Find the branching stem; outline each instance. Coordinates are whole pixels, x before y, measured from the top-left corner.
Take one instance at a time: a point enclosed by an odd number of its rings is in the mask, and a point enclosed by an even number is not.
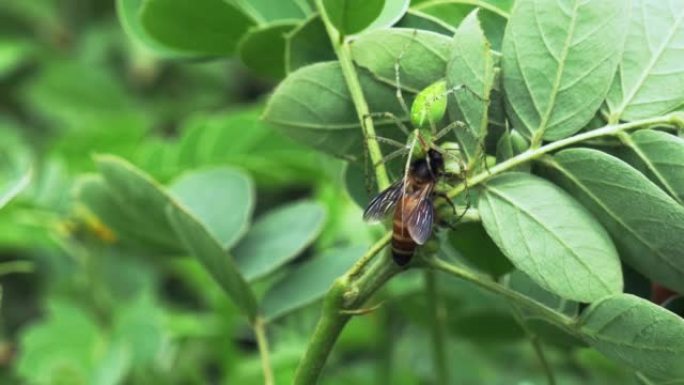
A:
[[[379,190],[383,190],[388,187],[390,183],[385,164],[382,162],[383,156],[377,140],[373,121],[371,117],[369,106],[364,96],[362,88],[353,62],[350,46],[339,33],[332,24],[324,8],[321,0],[316,0],[316,5],[325,27],[337,57],[346,83],[352,99],[363,133],[372,164],[374,165],[375,174]]]

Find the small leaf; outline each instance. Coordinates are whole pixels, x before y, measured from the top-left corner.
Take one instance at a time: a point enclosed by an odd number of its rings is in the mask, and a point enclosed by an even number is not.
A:
[[[240,42],[238,49],[242,62],[257,74],[276,79],[283,78],[286,73],[285,64],[286,36],[297,24],[289,21],[285,21],[266,25],[258,28],[251,29]]]
[[[468,168],[473,170],[475,164],[481,161],[489,123],[488,118],[488,102],[494,82],[494,64],[489,44],[483,32],[478,19],[478,12],[476,9],[464,19],[454,35],[451,54],[447,69],[447,81],[449,90],[457,90],[453,93],[457,103],[457,108],[452,109],[452,118],[466,122],[466,127],[457,130],[456,134],[468,161]]]
[[[497,143],[497,149],[496,154],[497,162],[501,162],[520,154],[529,148],[529,144],[525,138],[516,130],[506,130]],[[531,165],[527,164],[524,164],[513,168],[517,171],[529,171]]]
[[[143,28],[140,18],[140,14],[144,0],[116,0],[116,6],[117,14],[119,21],[127,35],[136,42],[155,53],[161,56],[174,58],[175,57],[183,57],[188,55],[175,50],[170,47],[166,46],[155,39]]]
[[[178,242],[164,212],[171,199],[161,186],[148,175],[139,170],[123,159],[109,155],[101,155],[96,157],[97,166],[112,192],[112,196],[125,217],[129,218],[133,221],[127,226],[134,226],[169,251],[178,250]],[[122,228],[127,225],[125,223],[121,223]]]
[[[33,172],[31,167],[27,164],[22,170],[5,170],[4,167],[0,170],[0,210],[8,203],[28,187],[31,181]],[[0,155],[1,160],[4,156]],[[15,168],[11,166],[7,168]]]
[[[451,40],[447,36],[427,31],[392,28],[394,29],[377,30],[364,34],[352,43],[352,55],[356,64],[367,69],[374,75],[384,82],[396,87],[396,74],[395,65],[399,63],[399,69],[401,88],[412,93],[417,93],[437,81],[444,78],[451,44]]]
[[[288,74],[302,67],[319,62],[330,61],[336,60],[336,55],[333,49],[325,28],[320,16],[317,15],[310,18],[305,22],[301,24],[293,30],[286,37],[286,66]]]
[[[544,171],[549,177],[571,194],[593,213],[611,234],[619,249],[622,259],[636,270],[652,280],[679,291],[684,290],[684,261],[681,257],[681,250],[684,250],[684,208],[677,203],[640,173],[619,159],[601,152],[589,149],[570,149],[559,152],[551,159],[544,161],[547,166]]]
[[[401,19],[405,15],[409,8],[410,4],[410,0],[384,0],[384,5],[380,14],[367,29],[369,30],[378,29],[383,29],[391,27]]]
[[[200,56],[225,56],[233,53],[239,40],[253,24],[252,20],[226,1],[220,0],[198,0],[190,2],[183,0],[149,0],[144,2],[140,17],[143,27],[152,38],[164,45],[183,52]]]
[[[232,251],[235,256],[240,270],[249,281],[262,277],[272,272],[302,252],[319,234],[325,219],[325,212],[323,207],[316,202],[303,201],[287,205],[270,212],[258,219],[247,234],[236,246]]]
[[[610,115],[616,119],[633,120],[657,116],[674,110],[684,104],[684,66],[681,56],[681,50],[684,43],[684,0],[633,0],[632,4],[631,19],[627,28],[629,32],[625,44],[618,72],[607,98],[607,103]]]
[[[306,0],[279,0],[275,1],[271,0],[228,0],[226,1],[234,5],[244,13],[248,15],[260,24],[269,24],[276,21],[289,20],[298,20],[303,19],[313,12],[311,7]]]
[[[502,9],[502,5],[500,1],[495,1],[490,4],[486,2],[473,2],[473,4],[466,4],[462,1],[450,0],[444,1],[427,1],[414,7],[415,10],[431,16],[441,21],[447,25],[454,26],[460,25],[465,18],[474,11],[478,10],[478,16],[485,34],[495,50],[500,51],[506,25],[509,14],[506,9]]]
[[[409,10],[397,23],[395,27],[399,28],[423,30],[437,33],[449,36],[453,36],[455,29],[450,25],[435,17],[428,14],[410,8]]]
[[[257,302],[248,284],[240,273],[234,260],[222,247],[219,243],[198,220],[182,208],[173,204],[169,204],[166,209],[166,213],[177,235],[191,254],[200,261],[205,268],[235,303],[245,314],[251,323],[256,319],[257,311]]]
[[[311,303],[323,297],[335,279],[345,273],[365,252],[365,247],[356,246],[329,250],[297,267],[293,268],[291,272],[271,286],[264,295],[262,309],[267,320],[272,320]]]
[[[626,32],[626,24],[629,2],[618,0],[561,1],[557,0],[521,0],[516,2],[504,36],[502,72],[508,112],[514,127],[526,136],[549,140],[556,140],[577,132],[591,120],[605,99],[618,63]]]
[[[230,168],[216,168],[207,170],[191,172],[184,175],[174,181],[170,188],[171,193],[190,211],[221,244],[225,250],[231,248],[247,230],[254,205],[254,188],[248,175]]]
[[[667,193],[681,204],[684,204],[684,139],[660,131],[648,130],[640,130],[632,134],[621,136],[622,142],[627,145],[619,152],[619,156],[646,175],[652,181],[657,184]]]
[[[591,305],[583,314],[580,321],[581,330],[584,334],[588,343],[607,356],[631,366],[649,375],[663,379],[678,379],[684,377],[684,320],[671,312],[640,298],[626,294],[618,294],[604,299]]]
[[[363,30],[373,23],[380,15],[384,9],[385,0],[323,0],[323,5],[330,21],[333,25],[343,36],[357,33]]]
[[[584,302],[590,302],[606,295],[622,291],[623,282],[617,251],[605,230],[582,206],[559,188],[540,178],[525,173],[507,173],[493,178],[486,186],[478,205],[484,226],[490,236],[512,263],[542,287],[564,298]]]

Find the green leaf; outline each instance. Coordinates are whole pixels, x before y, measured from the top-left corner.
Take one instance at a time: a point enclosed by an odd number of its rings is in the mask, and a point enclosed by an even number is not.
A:
[[[454,96],[458,108],[452,110],[452,116],[466,123],[466,127],[457,130],[456,134],[463,150],[468,160],[468,168],[473,170],[475,164],[481,161],[484,148],[484,142],[489,124],[488,117],[488,102],[494,81],[494,64],[489,45],[478,20],[478,11],[476,10],[467,16],[454,34],[450,59],[447,68],[447,80],[448,88],[455,90]]]
[[[144,0],[116,0],[116,6],[117,14],[119,21],[127,35],[136,42],[158,55],[170,58],[187,56],[182,53],[162,44],[150,35],[143,27],[141,23],[140,13],[143,5]]]
[[[478,17],[487,38],[491,43],[494,49],[500,51],[505,28],[509,15],[507,10],[501,9],[499,2],[491,2],[495,4],[491,4],[476,1],[472,2],[454,1],[447,0],[445,1],[428,1],[413,8],[415,10],[431,16],[440,20],[446,24],[452,26],[458,26],[470,14],[475,10],[478,10]]]
[[[10,76],[27,62],[32,54],[33,48],[28,42],[22,40],[9,38],[0,39],[0,79]]]
[[[488,235],[481,223],[463,223],[458,226],[458,230],[449,233],[449,241],[459,252],[469,262],[477,268],[488,273],[497,279],[514,268],[509,260],[504,256],[496,245]]]
[[[378,29],[383,29],[391,27],[401,19],[408,10],[410,5],[410,0],[384,0],[384,5],[380,14],[367,29],[369,30]]]
[[[236,246],[232,251],[235,256],[240,270],[249,281],[262,277],[272,272],[289,261],[303,251],[308,245],[312,243],[321,231],[326,215],[323,207],[319,203],[308,201],[300,201],[274,210],[259,218],[247,234]]]
[[[681,54],[681,48],[684,44],[684,0],[633,0],[632,5],[631,19],[628,26],[628,33],[618,72],[607,98],[607,105],[611,117],[623,120],[633,120],[657,116],[674,110],[684,104],[684,66]]]
[[[249,286],[240,272],[234,260],[223,248],[216,238],[215,239],[202,224],[188,212],[179,206],[170,203],[166,208],[166,213],[177,235],[191,254],[200,261],[205,268],[252,323],[257,318],[257,302]]]
[[[684,139],[660,131],[648,130],[640,130],[632,134],[621,136],[621,140],[626,146],[619,151],[619,156],[646,175],[650,180],[657,184],[667,193],[681,204],[684,204]]]
[[[583,314],[580,321],[581,330],[585,335],[587,342],[607,356],[631,366],[649,375],[664,379],[676,379],[684,377],[684,320],[676,315],[658,306],[640,298],[626,294],[619,294],[604,299],[590,306]]]
[[[96,159],[97,166],[110,189],[112,196],[125,217],[131,218],[131,223],[126,226],[135,226],[136,231],[141,231],[148,237],[155,240],[159,245],[170,251],[178,250],[178,242],[164,212],[171,199],[161,186],[149,176],[123,159],[109,155],[98,155]],[[122,228],[127,225],[125,223],[121,223]]]
[[[336,60],[336,55],[333,49],[325,27],[319,15],[310,18],[289,33],[286,37],[286,50],[285,63],[288,74],[302,67],[319,62],[330,61]]]
[[[496,156],[497,162],[501,162],[520,154],[529,148],[529,144],[525,138],[516,130],[506,130],[497,143]],[[525,164],[513,168],[517,171],[529,171],[531,165]]]
[[[478,205],[483,224],[489,235],[515,266],[544,288],[564,298],[584,302],[591,302],[606,295],[621,292],[623,284],[620,265],[617,252],[607,233],[588,211],[559,188],[540,178],[525,173],[508,173],[495,177],[486,184]]]
[[[365,29],[373,23],[380,15],[384,9],[385,0],[322,0],[323,5],[330,21],[333,25],[343,36],[357,33]]]
[[[166,330],[164,315],[161,308],[156,304],[149,294],[144,294],[130,302],[124,303],[117,309],[112,339],[115,344],[126,348],[130,355],[131,362],[134,366],[143,368],[148,365],[152,365],[162,352],[166,344],[170,342]]]
[[[619,249],[622,259],[636,270],[652,280],[680,291],[684,290],[684,261],[681,257],[681,250],[684,250],[684,239],[681,235],[684,230],[684,208],[677,203],[643,175],[619,159],[595,150],[587,149],[568,149],[559,153],[545,161],[547,175],[577,199],[594,214],[610,233]]]
[[[264,119],[282,129],[290,137],[330,154],[361,160],[363,155],[362,138],[359,121],[350,95],[338,63],[320,63],[301,68],[291,74],[278,86],[269,100],[264,113]],[[396,101],[394,88],[380,83],[363,70],[359,75],[366,99],[372,111],[391,112],[399,115],[401,110]],[[381,136],[406,140],[403,134],[391,121],[378,121],[377,134]]]
[[[238,49],[241,61],[257,74],[276,79],[283,78],[286,74],[285,64],[286,36],[297,24],[293,22],[283,21],[251,29],[243,38],[240,42]]]
[[[188,173],[175,180],[170,187],[170,191],[183,206],[188,209],[221,244],[224,249],[230,249],[244,234],[248,228],[254,205],[254,187],[249,176],[237,170],[223,167]]]
[[[222,0],[199,0],[190,2],[183,0],[149,0],[144,2],[140,17],[143,26],[150,36],[162,44],[185,53],[201,56],[222,56],[231,55],[235,50],[238,42],[254,22],[233,6]]]
[[[279,0],[275,1],[271,0],[225,0],[235,6],[260,24],[268,24],[275,21],[286,20],[296,20],[303,19],[313,11],[307,0]]]
[[[618,63],[626,32],[626,21],[630,3],[620,0],[561,1],[557,0],[521,0],[516,2],[504,37],[502,73],[508,113],[515,127],[528,137],[539,139],[556,140],[577,132],[591,120],[605,99]]]
[[[28,159],[21,154],[14,156],[10,151],[0,153],[0,161],[3,165],[0,169],[0,209],[1,209],[28,187],[32,178],[33,172]]]
[[[426,13],[411,9],[396,23],[395,28],[415,29],[429,31],[449,36],[453,36],[455,29],[448,24],[437,18]]]
[[[395,64],[399,63],[400,80],[402,89],[412,93],[417,93],[437,81],[444,78],[451,44],[451,40],[447,37],[437,33],[426,31],[393,28],[389,29],[372,31],[362,35],[352,44],[352,55],[356,64],[367,69],[382,81],[396,87],[396,77]]]
[[[271,286],[263,297],[262,304],[263,313],[267,320],[273,320],[316,301],[324,296],[336,278],[343,274],[362,256],[366,249],[365,247],[355,246],[330,250],[297,267],[293,268],[291,272]]]
[[[104,341],[99,329],[94,319],[84,311],[73,304],[60,301],[51,301],[48,305],[48,317],[30,326],[22,332],[20,343],[20,355],[17,361],[16,369],[18,374],[31,383],[89,383],[89,379],[95,368],[99,349]]]

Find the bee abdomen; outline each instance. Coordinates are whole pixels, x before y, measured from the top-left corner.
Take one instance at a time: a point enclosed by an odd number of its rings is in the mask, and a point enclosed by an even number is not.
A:
[[[391,244],[392,248],[392,255],[394,260],[398,265],[403,266],[409,262],[414,253],[417,246],[408,233],[401,220],[402,219],[395,218],[393,225],[393,232]]]

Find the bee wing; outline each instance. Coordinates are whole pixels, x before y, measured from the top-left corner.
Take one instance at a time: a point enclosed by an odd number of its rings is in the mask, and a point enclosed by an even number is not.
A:
[[[366,208],[363,215],[363,220],[371,222],[378,221],[384,218],[395,207],[397,202],[400,198],[402,196],[404,183],[403,184],[403,179],[396,182],[373,198]]]
[[[420,196],[419,201],[414,208],[408,215],[407,228],[410,236],[417,244],[421,245],[425,243],[431,234],[434,217],[434,210],[432,200],[430,196],[433,186],[430,185],[423,189]]]

